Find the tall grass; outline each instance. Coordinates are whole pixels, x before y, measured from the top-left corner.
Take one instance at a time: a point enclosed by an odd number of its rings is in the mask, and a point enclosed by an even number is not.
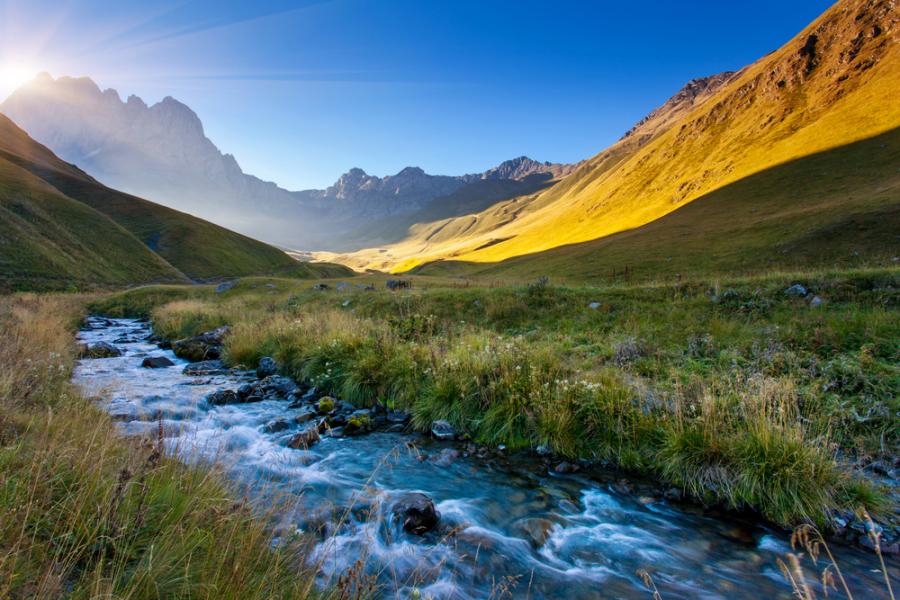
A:
[[[438,289],[402,294],[354,292],[333,295],[287,286],[279,295],[239,286],[227,300],[214,295],[160,304],[151,312],[156,330],[176,338],[223,324],[233,326],[225,346],[228,361],[253,367],[262,355],[275,356],[285,373],[363,407],[376,403],[412,411],[414,426],[426,431],[434,420],[446,419],[472,440],[514,449],[545,446],[562,457],[604,461],[676,485],[697,499],[743,510],[756,510],[777,524],[823,523],[834,508],[884,509],[882,495],[838,457],[895,451],[898,435],[894,422],[900,379],[895,341],[900,335],[895,315],[896,273],[808,274],[803,280],[828,302],[817,310],[782,293],[797,274],[710,284],[698,281],[667,285],[572,289],[541,285],[502,288]],[[601,303],[598,309],[586,308],[591,300]]]
[[[162,455],[161,438],[137,441],[118,436],[108,418],[69,384],[73,360],[72,330],[80,315],[82,301],[73,297],[12,296],[0,298],[0,512],[0,597],[5,598],[261,598],[303,598],[313,595],[313,576],[304,567],[302,543],[273,544],[272,533],[242,500],[237,502],[216,471],[190,468]]]

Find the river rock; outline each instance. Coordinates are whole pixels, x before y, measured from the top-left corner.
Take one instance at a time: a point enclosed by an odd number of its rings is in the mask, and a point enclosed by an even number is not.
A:
[[[581,469],[578,465],[564,461],[557,464],[554,468],[554,472],[560,474],[570,474],[578,472]]]
[[[293,409],[299,408],[304,406],[311,405],[316,399],[318,395],[318,390],[315,386],[307,390],[303,393],[299,395],[299,389],[295,390],[288,398],[291,402],[288,408]]]
[[[407,412],[399,410],[389,410],[386,415],[386,418],[389,423],[405,425],[407,423],[411,420],[411,414]]]
[[[630,495],[634,493],[634,485],[628,480],[623,478],[612,484],[611,483],[611,488],[618,493],[624,495]]]
[[[430,458],[431,462],[437,466],[446,467],[450,465],[458,459],[460,455],[459,451],[453,448],[444,448],[441,452]]]
[[[183,370],[182,373],[189,376],[201,376],[224,375],[230,373],[221,360],[207,360],[187,365]]]
[[[434,528],[440,520],[440,513],[436,510],[433,500],[426,495],[416,492],[404,494],[395,501],[392,507],[391,512],[400,523],[404,531],[417,535],[423,535]]]
[[[291,378],[277,375],[271,375],[263,379],[255,382],[242,384],[237,391],[239,397],[249,399],[255,397],[260,399],[279,400],[286,400],[297,391],[297,386]]]
[[[317,414],[315,410],[310,406],[305,406],[292,418],[296,423],[301,424],[308,422],[316,418]]]
[[[208,395],[206,399],[209,404],[214,405],[226,405],[240,403],[242,400],[235,391],[227,389],[222,389]]]
[[[332,428],[338,427],[342,427],[348,423],[349,418],[347,413],[335,410],[326,417],[327,423]]]
[[[784,294],[791,297],[805,297],[808,292],[806,288],[802,284],[797,283],[792,285],[785,290]]]
[[[269,376],[274,375],[278,372],[279,368],[275,360],[271,357],[266,356],[260,359],[256,370],[256,374],[259,379],[264,379]]]
[[[224,337],[228,334],[230,330],[227,326],[223,326],[211,331],[204,332],[196,336],[175,341],[172,345],[172,349],[177,356],[195,362],[212,359],[216,359],[220,358]]]
[[[364,434],[370,432],[372,427],[372,412],[367,409],[361,409],[351,413],[344,427],[344,434],[348,436],[355,436]]]
[[[287,430],[291,427],[291,423],[287,419],[281,418],[272,420],[262,427],[262,431],[266,433],[276,433]]]
[[[515,523],[514,527],[522,533],[524,537],[528,539],[534,548],[539,548],[543,546],[548,538],[554,527],[554,523],[548,519],[540,518],[526,518]]]
[[[175,365],[172,361],[166,357],[162,356],[158,356],[154,357],[148,357],[143,359],[141,366],[145,368],[152,368],[152,369],[169,367]]]
[[[218,284],[214,291],[218,294],[223,293],[235,287],[237,281],[229,281]]]
[[[666,500],[673,501],[679,501],[683,500],[683,493],[679,488],[675,487],[670,487],[663,492],[663,496]]]
[[[305,450],[320,441],[320,437],[319,428],[315,426],[311,426],[295,434],[288,442],[288,447],[295,449],[301,449]]]
[[[111,327],[115,325],[115,322],[109,319],[102,317],[87,317],[84,322],[83,329],[89,330],[90,329],[101,329],[107,327]]]
[[[328,396],[323,396],[316,404],[316,409],[319,414],[323,414],[330,413],[335,410],[335,400]]]
[[[82,358],[94,359],[101,358],[118,357],[122,355],[122,352],[115,346],[107,342],[98,342],[94,343],[81,345],[79,349],[79,356]]]
[[[270,375],[263,379],[257,384],[263,396],[271,396],[276,395],[286,399],[291,394],[297,390],[297,385],[291,378],[277,375]]]
[[[431,432],[434,437],[439,440],[452,440],[456,438],[457,432],[447,420],[437,420],[432,423]]]

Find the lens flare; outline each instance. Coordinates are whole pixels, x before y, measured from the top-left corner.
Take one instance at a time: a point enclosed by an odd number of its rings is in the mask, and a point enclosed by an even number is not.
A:
[[[16,63],[2,63],[0,66],[0,92],[9,93],[17,89],[32,79],[37,75],[38,70],[27,65]]]

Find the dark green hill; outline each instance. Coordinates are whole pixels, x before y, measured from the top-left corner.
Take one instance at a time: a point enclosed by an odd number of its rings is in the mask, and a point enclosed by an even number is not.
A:
[[[87,285],[122,285],[134,282],[163,281],[179,282],[188,280],[185,276],[143,244],[129,232],[104,215],[83,204],[68,198],[50,185],[8,161],[0,158],[0,291],[23,289],[64,289],[72,286],[81,287]]]
[[[37,289],[66,287],[71,283],[109,285],[155,281],[205,280],[259,274],[276,274],[303,277],[320,277],[335,274],[345,276],[351,272],[341,266],[336,274],[332,265],[299,264],[280,250],[197,218],[106,187],[76,167],[61,160],[45,147],[37,143],[7,118],[0,115],[0,203],[1,213],[0,266],[3,278],[2,287],[8,289]]]

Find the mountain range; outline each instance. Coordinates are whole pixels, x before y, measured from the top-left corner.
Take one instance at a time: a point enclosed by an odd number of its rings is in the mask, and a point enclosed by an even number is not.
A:
[[[501,201],[480,212],[417,224],[403,241],[334,258],[353,267],[439,273],[535,274],[555,266],[583,278],[594,278],[629,267],[660,275],[712,268],[744,269],[872,257],[888,261],[899,253],[896,232],[898,203],[897,130],[900,125],[900,51],[897,46],[897,11],[892,0],[848,0],[839,2],[782,47],[742,69],[692,81],[625,134],[621,140],[582,163],[556,185],[537,193]]]
[[[692,80],[625,133],[616,143],[576,165],[544,163],[522,156],[478,174],[441,177],[410,166],[392,176],[376,177],[354,167],[325,190],[289,191],[244,173],[233,156],[221,152],[205,135],[201,121],[191,109],[170,97],[151,107],[133,95],[123,102],[115,90],[101,90],[91,79],[41,76],[16,91],[0,108],[40,142],[105,183],[144,196],[297,252],[294,256],[339,262],[355,269],[501,277],[529,277],[550,272],[577,280],[593,280],[626,272],[651,277],[715,271],[729,272],[814,265],[896,261],[900,248],[896,225],[900,220],[900,102],[900,51],[897,47],[897,14],[893,0],[841,0],[783,46],[744,68]],[[70,189],[48,181],[64,193]]]
[[[370,244],[396,241],[404,232],[396,223],[405,222],[428,205],[469,186],[482,187],[479,182],[492,179],[528,184],[507,186],[513,194],[540,189],[571,171],[573,166],[539,162],[523,157],[508,161],[483,173],[458,176],[429,175],[418,167],[408,167],[391,176],[377,177],[353,167],[326,190],[289,191],[243,172],[233,155],[223,153],[206,137],[201,120],[188,106],[170,97],[150,106],[133,94],[123,101],[115,89],[102,90],[90,78],[52,77],[44,72],[12,94],[0,107],[1,111],[65,160],[74,163],[111,187],[149,198],[263,240],[289,248],[307,250],[355,250]],[[370,226],[372,220],[392,218],[394,235]]]

